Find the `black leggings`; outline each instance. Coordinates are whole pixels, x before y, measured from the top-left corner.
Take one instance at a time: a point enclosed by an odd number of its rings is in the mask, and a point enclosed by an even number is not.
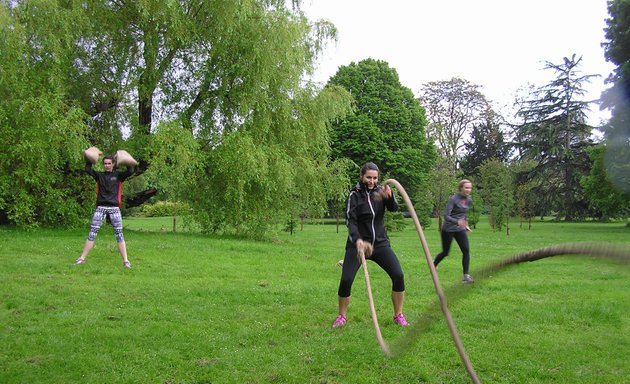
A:
[[[434,265],[437,266],[449,253],[453,238],[455,239],[462,253],[462,265],[464,274],[468,274],[469,270],[470,256],[469,243],[466,231],[453,232],[449,232],[441,231],[442,248],[442,252],[437,255],[434,261]]]
[[[372,260],[382,268],[388,274],[392,281],[392,290],[396,292],[404,292],[405,288],[404,281],[404,275],[400,263],[390,246],[374,248],[372,255],[366,260]],[[361,265],[359,258],[357,256],[357,248],[346,249],[341,278],[337,294],[341,297],[349,297],[351,294],[351,288],[357,272]]]

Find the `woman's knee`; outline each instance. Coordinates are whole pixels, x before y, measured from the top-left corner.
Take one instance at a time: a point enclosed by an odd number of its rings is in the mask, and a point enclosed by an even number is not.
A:
[[[392,290],[396,292],[402,292],[405,290],[405,286],[404,275],[400,273],[400,276],[393,277],[392,280]]]

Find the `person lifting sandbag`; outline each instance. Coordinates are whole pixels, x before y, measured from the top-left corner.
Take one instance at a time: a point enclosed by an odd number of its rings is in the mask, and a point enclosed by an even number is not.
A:
[[[123,150],[118,150],[114,156],[114,162],[115,166],[121,166],[121,165],[129,167],[132,166],[134,167],[138,165],[138,163],[127,151]]]
[[[98,160],[102,153],[97,147],[93,146],[84,151],[83,153],[86,160],[90,162],[91,164],[95,164]]]

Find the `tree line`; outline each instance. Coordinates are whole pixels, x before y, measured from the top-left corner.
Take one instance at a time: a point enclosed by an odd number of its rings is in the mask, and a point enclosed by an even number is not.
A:
[[[526,217],[553,214],[564,220],[626,217],[628,212],[628,110],[628,89],[625,33],[630,28],[622,17],[627,7],[623,1],[610,2],[605,57],[619,67],[609,80],[613,87],[602,100],[612,112],[611,121],[603,128],[604,140],[593,143],[584,115],[590,105],[581,99],[582,86],[589,76],[579,76],[579,56],[546,67],[557,74],[555,81],[518,99],[518,113],[513,122],[495,112],[478,87],[462,79],[424,84],[419,98],[399,81],[396,71],[383,61],[371,59],[342,66],[324,87],[307,81],[319,54],[336,36],[336,28],[327,21],[306,19],[299,2],[275,0],[138,2],[94,0],[79,1],[15,0],[0,2],[0,139],[0,222],[21,226],[73,226],[84,222],[92,209],[94,190],[89,178],[82,176],[82,150],[94,145],[109,154],[124,148],[140,161],[139,172],[125,187],[127,207],[144,203],[148,198],[185,202],[190,220],[204,231],[263,237],[273,228],[299,218],[341,214],[348,188],[358,179],[358,168],[366,161],[374,161],[382,167],[383,177],[397,178],[406,188],[425,223],[441,209],[459,176],[473,178],[478,187],[479,201],[500,229],[505,219],[516,214]]]

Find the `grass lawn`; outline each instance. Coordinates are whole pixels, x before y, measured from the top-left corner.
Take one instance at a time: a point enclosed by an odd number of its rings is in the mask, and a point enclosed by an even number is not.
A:
[[[309,224],[294,234],[281,233],[272,241],[264,242],[183,232],[171,233],[171,218],[125,218],[125,233],[132,270],[123,269],[111,228],[104,226],[85,265],[74,266],[88,230],[19,230],[0,228],[0,302],[0,383],[470,383],[440,312],[432,310],[436,295],[412,221],[404,232],[390,233],[392,244],[405,270],[407,290],[405,312],[410,323],[424,326],[416,332],[395,326],[391,320],[390,281],[374,263],[368,263],[382,334],[399,354],[392,359],[382,355],[374,335],[362,272],[357,273],[347,326],[333,331],[330,326],[335,317],[340,269],[334,264],[342,258],[346,234],[344,226],[337,233],[335,225]],[[630,383],[630,265],[596,257],[561,256],[513,266],[467,288],[465,293],[448,303],[463,343],[480,380],[485,383]],[[473,277],[476,269],[521,252],[560,243],[577,242],[619,243],[630,248],[630,229],[624,224],[534,222],[531,231],[513,223],[511,236],[493,232],[484,222],[470,235]],[[445,289],[461,285],[461,258],[454,243],[452,253],[440,266],[440,279]],[[424,232],[434,257],[439,251],[439,236],[435,224]]]

